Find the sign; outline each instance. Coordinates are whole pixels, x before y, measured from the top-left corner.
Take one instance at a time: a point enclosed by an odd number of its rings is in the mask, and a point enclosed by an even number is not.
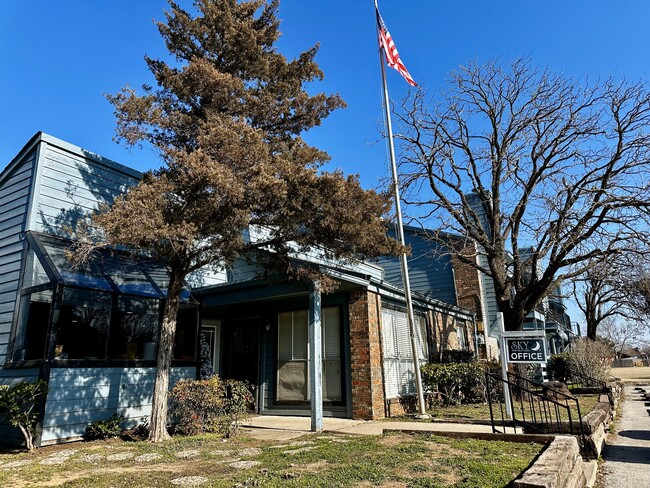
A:
[[[545,341],[543,337],[527,337],[511,338],[505,337],[506,344],[507,360],[508,363],[547,363]]]

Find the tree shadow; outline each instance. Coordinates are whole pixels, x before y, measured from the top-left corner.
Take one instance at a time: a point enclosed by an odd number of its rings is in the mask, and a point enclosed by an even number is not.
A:
[[[639,440],[650,441],[650,431],[644,430],[626,430],[617,432],[618,436]]]
[[[650,447],[631,446],[613,445],[605,445],[602,455],[606,462],[615,462],[641,464],[650,464]]]

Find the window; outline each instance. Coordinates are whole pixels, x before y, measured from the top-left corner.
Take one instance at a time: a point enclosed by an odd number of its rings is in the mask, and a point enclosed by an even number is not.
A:
[[[22,326],[18,336],[22,341],[13,354],[16,361],[27,360],[39,360],[44,358],[46,339],[50,315],[52,299],[52,290],[46,290],[25,295],[22,297],[21,310]]]
[[[58,329],[54,355],[55,359],[106,359],[106,343],[111,321],[111,294],[102,292],[83,289],[66,287],[63,293],[63,299],[59,314]]]
[[[278,317],[278,360],[277,401],[308,401],[308,366],[307,362],[308,356],[308,312],[304,311],[280,313]]]
[[[382,332],[384,363],[384,372],[386,397],[391,398],[415,394],[415,384],[413,358],[407,315],[405,312],[388,309],[382,309]],[[416,337],[419,348],[418,357],[420,364],[426,364],[428,357],[426,326],[426,318],[419,316],[415,316],[416,326]]]
[[[142,262],[125,253],[106,251],[79,266],[74,266],[68,259],[67,252],[71,241],[29,231],[25,235],[28,246],[21,288],[20,308],[11,357],[14,361],[47,359],[48,347],[56,360],[155,360],[160,318],[160,305],[165,298],[168,279],[167,269],[158,262]],[[177,323],[174,359],[192,362],[196,358],[198,321],[196,305],[188,302],[190,292],[183,290]]]
[[[124,296],[118,296],[115,318],[112,325],[109,342],[109,356],[114,359],[141,360],[154,360],[156,355],[156,339],[158,334],[159,312],[159,300],[140,297]]]
[[[276,397],[278,401],[300,401],[304,402],[309,400],[308,321],[308,310],[280,313],[278,317],[278,364]],[[333,402],[342,401],[341,358],[340,321],[340,312],[338,307],[327,307],[322,310],[321,322],[322,340],[323,401]]]
[[[201,367],[206,374],[211,373],[221,375],[220,367],[221,335],[221,322],[218,320],[203,320],[201,328],[201,348],[200,352],[201,356]],[[205,362],[209,363],[204,365]]]
[[[458,340],[458,349],[461,350],[466,350],[468,349],[467,345],[467,341],[465,327],[465,323],[461,321],[460,325],[456,325],[456,332]]]

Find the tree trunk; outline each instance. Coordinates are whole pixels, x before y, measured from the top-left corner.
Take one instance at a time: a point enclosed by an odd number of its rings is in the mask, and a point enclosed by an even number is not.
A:
[[[22,433],[24,437],[26,445],[26,448],[30,453],[34,451],[33,441],[32,436],[28,428],[26,428],[23,424],[19,423],[18,426]]]
[[[513,307],[510,303],[503,301],[505,302],[498,303],[499,310],[503,313],[504,325],[505,331],[519,331],[523,330],[523,322],[526,316],[523,310],[519,307]]]
[[[156,374],[154,386],[149,437],[150,442],[162,442],[170,438],[167,428],[167,421],[169,376],[173,354],[173,350],[176,327],[176,320],[183,283],[183,274],[172,270],[163,315],[162,325],[159,337]]]
[[[589,320],[588,318],[587,323],[587,338],[591,340],[591,341],[595,341],[596,339],[596,333],[598,322],[595,320]]]

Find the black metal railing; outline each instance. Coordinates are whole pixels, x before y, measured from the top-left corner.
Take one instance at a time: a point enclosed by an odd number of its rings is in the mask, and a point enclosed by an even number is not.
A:
[[[602,393],[607,393],[609,389],[606,382],[572,370],[568,370],[563,378],[556,378],[554,374],[553,379],[560,381],[566,384],[570,390],[585,388],[586,389],[595,389]]]
[[[486,380],[492,428],[494,433],[506,433],[508,427],[512,428],[515,434],[519,428],[524,433],[553,434],[568,434],[578,436],[582,446],[585,446],[585,437],[579,401],[572,396],[550,388],[544,384],[536,382],[509,372],[507,380],[494,373],[486,372]],[[506,409],[506,394],[512,407],[512,419]]]

